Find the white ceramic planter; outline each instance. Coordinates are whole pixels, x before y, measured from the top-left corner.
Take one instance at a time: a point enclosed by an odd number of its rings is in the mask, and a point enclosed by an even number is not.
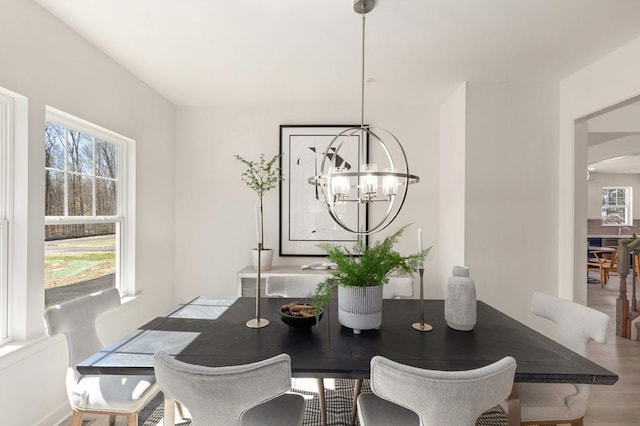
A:
[[[382,304],[383,286],[363,287],[352,287],[338,286],[338,319],[340,324],[346,327],[352,328],[354,334],[360,334],[361,330],[379,329],[382,322]]]
[[[263,249],[261,252],[261,257],[260,261],[261,265],[260,271],[266,271],[271,270],[272,266],[273,256],[274,253],[272,249]],[[258,249],[252,249],[253,264],[257,271],[258,263]]]

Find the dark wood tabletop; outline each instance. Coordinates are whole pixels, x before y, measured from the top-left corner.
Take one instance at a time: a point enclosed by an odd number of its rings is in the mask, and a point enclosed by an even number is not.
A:
[[[278,309],[284,304],[295,299],[265,298],[261,300],[261,314],[271,322],[266,328],[250,329],[244,323],[255,316],[255,298],[226,299],[196,298],[172,311],[151,321],[136,331],[79,364],[76,369],[82,374],[153,374],[152,354],[161,348],[185,362],[208,366],[224,366],[258,361],[284,352],[291,356],[293,377],[328,377],[365,378],[369,376],[369,360],[377,354],[405,364],[423,368],[445,370],[462,370],[482,367],[510,354],[518,361],[515,382],[564,382],[598,384],[614,384],[618,378],[616,374],[581,356],[484,303],[478,302],[478,321],[473,331],[463,332],[449,328],[444,319],[444,302],[440,300],[425,300],[425,321],[433,326],[432,332],[418,332],[410,326],[419,319],[419,300],[384,300],[381,330],[364,331],[359,336],[338,323],[335,299],[325,311],[322,320],[308,332],[292,332],[279,318]]]

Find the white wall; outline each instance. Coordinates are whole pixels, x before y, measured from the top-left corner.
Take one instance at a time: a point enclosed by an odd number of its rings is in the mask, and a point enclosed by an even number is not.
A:
[[[586,248],[584,244],[587,233],[586,224],[587,182],[584,178],[584,170],[586,166],[586,126],[583,119],[576,128],[577,120],[604,109],[615,105],[640,94],[640,37],[565,79],[560,83],[560,114],[559,141],[560,145],[558,186],[562,190],[558,195],[559,275],[559,295],[586,304]]]
[[[456,265],[465,265],[465,218],[466,184],[465,180],[466,172],[466,100],[466,84],[463,84],[451,94],[443,104],[440,110],[440,139],[439,214],[440,219],[438,244],[440,253],[439,264],[439,280],[442,285],[442,294],[445,295],[445,284],[452,271],[452,267]]]
[[[150,319],[173,304],[174,246],[174,186],[175,110],[171,104],[34,3],[21,0],[3,0],[0,16],[0,86],[28,97],[28,139],[16,149],[24,162],[18,173],[28,187],[21,187],[18,199],[25,199],[18,207],[25,229],[26,243],[17,254],[26,271],[24,280],[15,283],[12,304],[19,321],[15,326],[25,337],[34,338],[44,335],[43,306],[44,170],[44,131],[45,105],[49,105],[134,139],[137,147],[137,263],[136,286],[142,293],[116,313],[108,316],[100,323],[101,335],[109,342]],[[47,338],[0,359],[0,411],[3,424],[21,425],[52,424],[70,414],[64,390],[66,348],[61,338]]]
[[[255,245],[255,230],[254,207],[258,197],[239,180],[244,167],[232,157],[236,153],[251,158],[257,158],[262,151],[269,156],[279,152],[279,124],[351,124],[359,122],[359,105],[310,105],[274,105],[262,107],[180,108],[177,115],[176,198],[176,289],[179,299],[201,294],[221,296],[236,296],[235,277],[237,271],[251,263],[250,251]],[[386,128],[397,136],[407,152],[412,173],[419,175],[422,181],[410,187],[405,206],[389,231],[394,231],[403,224],[414,223],[398,244],[399,251],[406,253],[417,251],[417,227],[421,225],[425,244],[435,246],[426,263],[425,281],[427,288],[433,288],[437,282],[438,229],[438,111],[434,109],[406,108],[380,108],[368,107],[365,121],[369,124]],[[279,195],[277,189],[265,195],[265,244],[278,252],[279,230]],[[275,256],[274,264],[303,264],[311,259]],[[388,235],[386,231],[371,238],[377,239]]]
[[[467,83],[466,136],[466,184],[465,260],[476,283],[478,297],[510,315],[533,325],[540,324],[529,314],[532,293],[537,290],[553,294],[557,293],[557,280],[558,256],[556,243],[557,233],[557,137],[558,85],[551,83],[528,84],[522,83],[475,83]]]

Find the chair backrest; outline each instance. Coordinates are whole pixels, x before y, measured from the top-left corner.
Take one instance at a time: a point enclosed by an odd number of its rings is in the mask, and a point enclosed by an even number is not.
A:
[[[586,357],[588,340],[592,339],[600,343],[605,343],[608,325],[610,319],[608,315],[583,305],[535,291],[533,296],[531,310],[536,315],[549,319],[558,325],[559,331],[558,339],[561,344]]]
[[[616,250],[612,252],[609,260],[608,261],[608,267],[611,269],[615,269],[617,264],[618,254],[617,248]]]
[[[290,356],[284,353],[262,361],[249,364],[223,367],[208,367],[189,364],[176,360],[165,352],[159,352],[154,355],[154,365],[156,380],[161,390],[168,396],[186,406],[192,415],[194,425],[238,425],[242,414],[252,407],[281,395],[290,390],[291,382]]]
[[[374,356],[371,361],[371,387],[376,395],[415,412],[419,417],[422,425],[474,425],[478,417],[484,412],[509,396],[512,389],[516,365],[515,359],[508,356],[494,363],[478,369],[463,371],[448,371],[428,370],[401,364],[380,356]]]
[[[396,298],[406,297],[408,298],[413,296],[413,278],[406,276],[393,276],[389,278],[389,282],[383,286],[383,298],[389,299]]]
[[[120,296],[118,290],[114,288],[97,293],[81,297],[59,305],[52,306],[45,311],[45,317],[48,329],[49,335],[53,336],[61,333],[66,336],[69,354],[69,365],[75,371],[76,364],[104,347],[98,336],[95,324],[97,317],[103,313],[116,308],[120,306]]]
[[[314,297],[316,288],[318,284],[326,279],[327,276],[311,274],[309,275],[275,276],[268,276],[266,279],[265,290],[265,294],[269,296],[290,297],[310,298]]]

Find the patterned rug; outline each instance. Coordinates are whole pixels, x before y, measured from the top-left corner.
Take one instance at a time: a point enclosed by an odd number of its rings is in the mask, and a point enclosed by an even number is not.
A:
[[[338,379],[325,379],[325,389],[327,405],[328,425],[333,426],[349,426],[351,412],[354,380]],[[305,409],[304,426],[321,426],[321,420],[318,397],[316,391],[316,379],[293,379],[293,390],[305,398]],[[162,425],[163,413],[163,396],[159,393],[139,414],[138,426],[153,426]],[[508,426],[507,416],[497,406],[485,412],[478,420],[475,426]],[[176,426],[184,426],[192,424],[189,419],[181,420],[176,418]],[[367,381],[365,380],[362,387],[362,392],[371,392]]]

